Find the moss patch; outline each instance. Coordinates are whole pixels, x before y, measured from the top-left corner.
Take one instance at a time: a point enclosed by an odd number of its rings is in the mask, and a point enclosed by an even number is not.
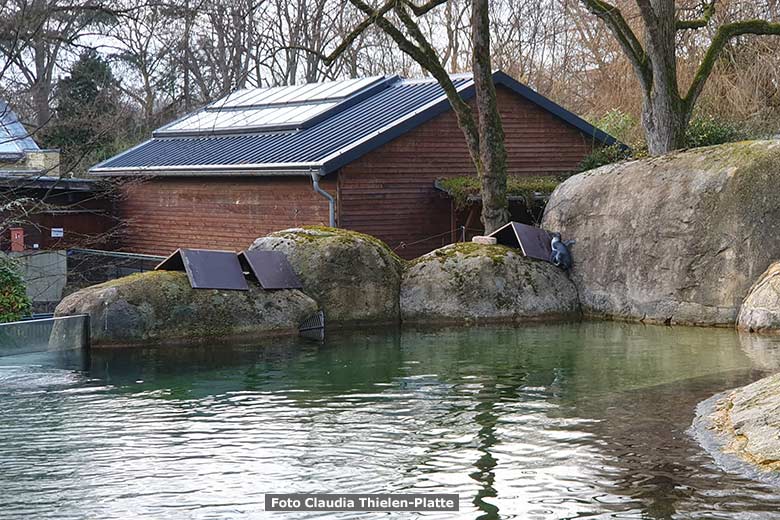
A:
[[[535,196],[549,196],[562,181],[558,177],[546,176],[525,177],[521,176],[508,176],[507,181],[507,196],[512,197],[520,197],[524,199],[526,206],[533,206]],[[437,185],[451,196],[459,209],[465,208],[470,197],[478,197],[480,193],[480,187],[479,178],[475,176],[462,176],[458,177],[445,178],[437,180]]]
[[[448,260],[459,256],[466,257],[470,257],[483,256],[489,258],[496,264],[502,264],[508,254],[517,254],[517,250],[501,245],[486,245],[469,242],[460,242],[437,249],[423,256],[417,258],[409,262],[409,266],[428,261],[432,258],[437,258],[442,264]]]
[[[324,226],[313,225],[279,231],[268,236],[287,238],[298,243],[305,242],[314,242],[318,240],[327,238],[340,240],[346,244],[349,244],[355,241],[363,241],[371,244],[381,251],[385,253],[402,266],[407,262],[399,256],[385,243],[376,237],[355,231],[339,228],[335,228]]]

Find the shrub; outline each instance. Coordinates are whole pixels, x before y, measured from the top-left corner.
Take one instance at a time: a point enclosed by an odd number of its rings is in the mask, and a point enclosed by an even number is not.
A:
[[[687,127],[685,148],[694,148],[714,145],[737,141],[746,138],[746,134],[743,129],[731,122],[709,116],[701,116],[693,119]]]
[[[639,128],[639,123],[636,118],[618,109],[612,109],[595,121],[594,126],[609,134],[624,143],[633,143],[635,134]]]
[[[5,256],[0,256],[0,322],[4,322],[15,321],[28,314],[31,309],[31,303],[26,293],[25,285],[16,263],[13,259]]]
[[[579,166],[579,171],[585,171],[599,167],[608,164],[631,158],[631,150],[617,144],[609,145],[596,148],[582,160]]]
[[[527,207],[533,206],[535,195],[549,196],[561,182],[560,178],[549,176],[515,176],[509,175],[507,179],[507,196],[523,197]],[[449,194],[453,199],[457,208],[462,209],[467,205],[469,197],[480,195],[480,181],[476,175],[437,179],[438,186]]]

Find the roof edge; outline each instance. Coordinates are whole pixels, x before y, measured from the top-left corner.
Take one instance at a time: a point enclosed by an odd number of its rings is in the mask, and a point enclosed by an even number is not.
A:
[[[427,122],[452,108],[444,92],[440,96],[423,106],[393,121],[358,141],[350,143],[315,162],[305,163],[252,164],[240,165],[202,165],[106,168],[102,165],[125,155],[155,139],[180,138],[185,136],[166,135],[155,136],[103,161],[89,169],[90,173],[97,176],[114,177],[140,175],[193,176],[225,175],[244,176],[306,175],[312,170],[318,170],[322,176],[331,173]],[[495,84],[505,87],[557,117],[594,140],[607,145],[616,144],[625,149],[629,148],[610,135],[500,70],[492,73]],[[457,89],[464,101],[468,101],[475,96],[474,82],[472,77]],[[397,76],[391,76],[379,83],[385,87],[397,81]],[[175,121],[156,130],[161,130],[177,122]]]
[[[271,176],[310,176],[312,171],[320,171],[321,166],[316,163],[281,163],[277,164],[216,165],[187,165],[144,167],[99,168],[95,166],[89,170],[90,174],[99,177],[136,177],[141,176],[190,177],[229,176],[234,177],[241,176],[248,177]]]
[[[333,152],[322,160],[324,174],[330,173],[352,162],[409,131],[410,131],[452,108],[444,92],[440,97],[414,112],[396,120],[362,140]],[[501,70],[493,71],[494,84],[504,86],[516,94],[539,106],[593,139],[607,145],[617,144],[622,148],[629,148],[612,136],[590,124],[582,118],[508,75]],[[457,90],[465,102],[475,96],[473,76]],[[462,78],[471,75],[463,74],[450,76]]]
[[[627,146],[609,134],[591,124],[576,114],[568,110],[524,84],[516,80],[501,70],[498,70],[493,73],[494,83],[508,88],[514,92],[558,117],[581,131],[587,135],[607,145],[617,144],[622,147],[628,148]]]

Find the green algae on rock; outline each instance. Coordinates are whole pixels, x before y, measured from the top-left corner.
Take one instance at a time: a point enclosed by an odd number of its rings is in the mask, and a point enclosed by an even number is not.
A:
[[[478,322],[521,321],[552,319],[575,319],[579,317],[579,307],[576,289],[565,273],[551,264],[524,257],[518,250],[499,245],[481,245],[473,243],[457,243],[435,250],[411,262],[403,276],[400,295],[401,314],[403,322],[447,322],[470,321]]]
[[[397,323],[399,319],[399,297],[401,273],[405,264],[389,247],[377,238],[353,231],[319,226],[286,229],[257,239],[250,250],[272,250],[284,252],[302,283],[304,292],[316,300],[324,311],[328,325],[347,325],[365,322],[380,323]]]
[[[300,291],[294,290],[266,291],[255,284],[250,284],[250,291],[232,291],[192,289],[184,272],[154,271],[136,274],[83,289],[68,296],[55,309],[55,316],[86,314],[90,316],[92,344],[99,346],[163,342],[192,341],[230,337],[287,334],[296,334],[300,323],[318,309],[317,303]]]

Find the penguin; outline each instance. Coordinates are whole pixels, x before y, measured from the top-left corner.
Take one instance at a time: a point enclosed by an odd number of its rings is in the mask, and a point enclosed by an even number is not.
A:
[[[569,270],[572,265],[572,260],[569,248],[576,243],[572,240],[562,241],[560,233],[556,233],[552,233],[550,262],[563,270]]]

